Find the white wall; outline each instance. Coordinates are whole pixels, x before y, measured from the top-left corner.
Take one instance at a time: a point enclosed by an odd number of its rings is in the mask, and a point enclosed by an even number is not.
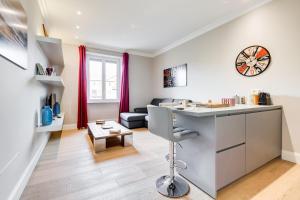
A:
[[[275,104],[280,104],[284,106],[283,133],[283,150],[300,153],[300,129],[297,118],[300,111],[300,78],[299,80],[300,69],[298,60],[299,54],[300,36],[300,28],[298,20],[300,17],[300,1],[296,0],[274,0],[274,1],[248,14],[190,41],[159,56],[154,59],[153,74],[153,95],[160,97],[187,98],[194,100],[206,101],[209,99],[218,100],[222,97],[230,97],[236,94],[249,96],[251,89],[262,89],[271,93]],[[241,76],[235,69],[235,59],[239,52],[246,47],[257,44],[264,46],[270,51],[272,58],[272,63],[266,71],[260,76],[249,78]],[[188,63],[188,86],[184,87],[163,89],[163,68],[184,63]]]
[[[35,35],[39,32],[42,22],[42,18],[37,4],[35,0],[20,0],[27,13],[29,33],[28,54],[28,64],[29,68],[26,70],[21,69],[0,56],[1,75],[0,82],[1,91],[0,94],[0,123],[1,127],[0,134],[1,137],[0,142],[0,199],[8,199],[15,188],[17,192],[19,184],[22,179],[25,171],[38,151],[41,150],[46,143],[49,135],[45,133],[35,133],[34,130],[38,114],[42,105],[42,100],[47,96],[47,88],[34,80],[35,68],[35,63],[38,62],[45,66],[46,61],[35,40]]]
[[[64,65],[65,63],[64,69],[62,73],[62,77],[64,81],[64,92],[62,98],[61,105],[61,109],[65,114],[64,124],[69,124],[76,123],[77,117],[77,105],[78,101],[77,97],[78,91],[78,64],[79,62],[78,49],[76,46],[68,45],[64,45],[64,43],[62,47],[63,47]]]
[[[153,59],[134,55],[130,55],[129,62],[129,89],[130,105],[130,109],[132,112],[134,108],[139,107],[144,107],[148,104],[149,104],[153,97],[152,92],[152,75],[151,77],[152,69],[152,63]]]
[[[78,65],[79,61],[78,48],[77,46],[68,44],[64,44],[63,48],[65,67],[62,75],[64,80],[65,86],[64,92],[62,100],[62,109],[65,113],[65,124],[76,124],[77,120],[78,76]],[[134,107],[140,106],[144,106],[150,101],[152,96],[149,91],[151,91],[151,75],[152,59],[150,58],[139,56],[133,55],[129,55],[129,79],[130,101],[130,107],[131,111]],[[98,103],[96,104],[88,104],[88,115],[89,121],[94,121],[97,119],[118,119],[119,105],[118,103],[104,103],[100,104]],[[101,50],[88,48],[88,51],[117,56],[122,56],[122,54],[115,52]]]

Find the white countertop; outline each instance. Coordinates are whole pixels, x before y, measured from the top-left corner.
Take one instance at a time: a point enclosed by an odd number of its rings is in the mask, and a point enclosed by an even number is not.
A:
[[[176,106],[172,107],[171,108],[174,113],[179,114],[201,117],[217,115],[223,115],[241,113],[255,112],[272,110],[276,109],[280,109],[283,107],[279,105],[270,105],[266,106],[258,105],[248,105],[236,104],[238,105],[232,107],[216,108],[195,107],[187,107],[183,109],[185,110],[178,110],[177,111]]]

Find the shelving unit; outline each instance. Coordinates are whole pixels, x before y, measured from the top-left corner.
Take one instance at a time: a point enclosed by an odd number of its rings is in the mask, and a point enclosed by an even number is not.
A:
[[[35,76],[36,80],[37,80],[45,84],[61,87],[65,86],[64,85],[63,79],[59,76],[53,76],[41,75],[37,75]]]
[[[47,87],[48,87],[48,92],[51,93],[55,93],[57,98],[58,95],[60,97],[56,100],[59,102],[62,96],[64,84],[62,77],[60,76],[63,70],[64,64],[63,54],[62,47],[62,40],[60,39],[48,37],[40,36],[36,36],[36,40],[48,61],[48,64],[53,67],[55,72],[56,72],[57,76],[37,75],[36,74],[34,78],[38,81],[42,83]],[[62,112],[61,117],[62,118],[55,117],[51,125],[47,126],[42,126],[36,127],[36,132],[41,133],[48,132],[61,131],[63,127],[64,115]]]
[[[61,118],[59,118],[55,117],[54,120],[53,120],[51,125],[46,126],[42,126],[36,127],[36,132],[40,133],[41,132],[46,132],[61,131],[63,127],[64,115],[64,113],[61,113]]]
[[[64,61],[63,57],[62,44],[61,39],[52,38],[48,37],[38,36],[36,38],[39,44],[45,55],[48,59],[49,63],[54,66],[64,67]]]

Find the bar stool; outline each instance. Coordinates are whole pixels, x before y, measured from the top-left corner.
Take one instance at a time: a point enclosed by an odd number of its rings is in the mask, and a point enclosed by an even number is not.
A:
[[[189,191],[189,186],[187,182],[182,178],[174,175],[174,168],[179,167],[180,169],[184,169],[188,166],[182,161],[174,159],[175,152],[174,151],[174,143],[180,144],[178,142],[198,136],[199,134],[198,132],[178,127],[173,127],[173,120],[172,113],[171,109],[164,107],[160,107],[149,105],[147,106],[149,119],[148,126],[150,132],[165,139],[169,141],[169,153],[167,157],[169,161],[170,166],[170,174],[160,177],[156,182],[156,188],[158,192],[165,196],[175,198],[180,197],[186,195]],[[182,162],[183,167],[178,166]]]

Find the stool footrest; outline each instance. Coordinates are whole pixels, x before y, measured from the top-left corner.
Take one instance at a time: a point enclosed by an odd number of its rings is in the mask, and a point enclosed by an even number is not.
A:
[[[186,162],[185,162],[181,160],[175,160],[175,167],[178,171],[179,168],[179,170],[183,170],[187,169],[187,165]]]
[[[177,154],[174,154],[174,166],[178,171],[178,169],[182,170],[187,169],[187,166],[186,162],[185,162],[181,160],[176,160],[176,156],[175,155]],[[168,153],[165,157],[166,161],[170,162],[168,161],[170,161],[170,156]]]

